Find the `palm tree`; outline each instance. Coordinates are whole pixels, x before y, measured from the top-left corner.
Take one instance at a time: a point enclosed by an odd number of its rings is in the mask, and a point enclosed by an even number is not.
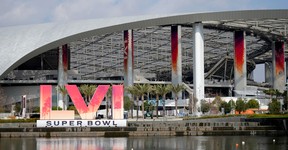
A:
[[[80,92],[84,95],[86,104],[88,104],[90,101],[97,87],[95,86],[97,85],[91,85],[83,84],[85,85],[81,85],[80,88]]]
[[[136,84],[136,88],[137,88],[141,96],[142,104],[142,116],[144,120],[144,96],[151,91],[152,87],[151,89],[151,85],[147,84]]]
[[[160,90],[160,95],[162,95],[163,105],[163,117],[165,117],[165,112],[166,114],[165,110],[166,110],[165,106],[166,94],[170,92],[171,92],[171,88],[172,88],[171,84],[167,84],[169,85],[162,85],[158,87],[162,89],[158,89]]]
[[[88,99],[90,103],[90,100],[91,100],[94,93],[97,87],[96,85],[90,85],[88,89],[88,97],[89,99]]]
[[[288,109],[288,98],[287,93],[288,95],[287,90],[285,90],[282,95],[284,101],[285,99],[286,103],[286,112]],[[285,104],[285,103],[284,102],[284,104]]]
[[[263,92],[268,95],[270,95],[270,99],[272,100],[273,95],[277,94],[276,93],[274,89],[270,89],[268,90],[264,90]]]
[[[139,116],[138,114],[140,113],[138,113],[139,109],[138,110],[139,106],[138,108],[139,100],[140,95],[141,97],[139,90],[135,87],[137,86],[130,86],[125,89],[132,95],[131,103],[132,101],[131,110],[131,115],[133,119],[133,115],[134,101],[134,95],[136,97],[137,105],[137,121]]]
[[[80,85],[80,92],[83,94],[84,98],[86,104],[88,104],[88,94],[89,96],[88,92],[89,86],[88,84],[83,84],[85,85]]]
[[[157,85],[152,86],[152,92],[155,96],[156,94],[156,116],[158,119],[158,113],[159,99],[160,94],[161,95],[163,87],[164,86],[159,84]]]
[[[68,93],[65,87],[66,86],[62,86],[58,85],[56,88],[57,91],[61,93],[63,99],[63,103],[62,110],[66,110],[67,109],[66,104],[67,104],[67,100],[66,97]],[[58,111],[58,107],[57,105],[57,109]]]
[[[174,93],[175,101],[175,106],[176,114],[176,118],[178,115],[178,100],[179,96],[178,98],[179,92],[180,92],[186,88],[181,84],[176,84],[178,85],[172,85],[171,91]]]
[[[277,89],[275,89],[275,94],[277,101],[279,96],[280,97],[284,94],[281,92]]]

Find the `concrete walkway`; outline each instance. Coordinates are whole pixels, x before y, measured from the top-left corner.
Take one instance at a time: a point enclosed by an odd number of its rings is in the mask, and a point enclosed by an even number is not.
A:
[[[141,117],[138,118],[138,121],[136,117],[127,119],[128,122],[132,122],[136,121],[141,122],[139,121],[143,122],[148,121],[146,122],[157,121],[181,121],[184,119],[180,118],[176,118],[175,116],[169,116],[165,117],[157,117],[159,118],[153,117],[153,119],[152,119],[149,117],[148,117],[145,119],[144,119]]]

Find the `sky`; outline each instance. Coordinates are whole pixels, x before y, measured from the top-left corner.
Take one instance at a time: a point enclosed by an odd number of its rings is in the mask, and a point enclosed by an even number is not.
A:
[[[152,14],[169,14],[190,13],[205,12],[222,11],[243,10],[266,9],[288,9],[288,0],[0,0],[0,27],[20,25],[35,24],[53,22],[59,22],[76,20],[91,19],[125,16],[151,15]],[[262,76],[260,82],[265,79]]]
[[[87,19],[114,17],[123,16],[131,16],[155,14],[176,14],[181,13],[204,12],[218,11],[239,10],[264,9],[288,9],[288,0],[0,0],[0,27],[29,24],[36,24],[40,23],[65,21]]]

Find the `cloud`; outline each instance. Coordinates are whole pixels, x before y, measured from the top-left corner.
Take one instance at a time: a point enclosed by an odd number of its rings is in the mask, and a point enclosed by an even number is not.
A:
[[[0,26],[6,26],[26,24],[49,22],[73,20],[97,18],[124,16],[146,15],[153,14],[171,14],[180,13],[201,12],[214,11],[237,10],[250,9],[286,7],[288,3],[284,0],[278,0],[276,4],[268,0],[243,0],[239,1],[229,0],[161,0],[44,0],[1,0],[0,11]]]
[[[61,21],[79,19],[100,18],[108,17],[112,17],[132,15],[137,15],[142,14],[144,13],[140,13],[146,8],[142,6],[147,6],[147,5],[145,1],[130,0],[102,0],[98,1],[92,0],[65,0],[65,1],[57,6],[54,11],[53,14],[52,20],[55,21]]]
[[[54,4],[55,6],[56,0],[52,0],[46,1],[43,4],[42,1],[36,0],[24,0],[26,1],[20,0],[3,0],[3,2],[1,2],[0,10],[0,26],[5,26],[18,25],[35,23],[39,23],[46,22],[49,15],[49,11]]]

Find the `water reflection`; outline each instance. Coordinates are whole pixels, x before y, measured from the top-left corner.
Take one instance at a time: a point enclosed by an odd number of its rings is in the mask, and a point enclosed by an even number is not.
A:
[[[127,147],[126,142],[127,144],[127,138],[105,138],[99,137],[101,138],[54,138],[48,139],[38,138],[36,139],[37,147],[38,150],[64,150],[101,150],[105,149],[118,150],[123,150]]]
[[[170,136],[156,136],[154,137],[141,137],[119,138],[106,138],[102,137],[84,138],[0,138],[0,149],[3,150],[35,150],[33,149],[42,150],[61,150],[65,149],[74,150],[132,150],[156,149],[175,150],[173,149],[182,150],[192,149],[195,150],[221,150],[225,149],[230,150],[271,150],[269,149],[286,150],[288,147],[288,137],[271,137],[249,136],[176,136],[168,137]],[[275,139],[275,142],[272,140]]]

